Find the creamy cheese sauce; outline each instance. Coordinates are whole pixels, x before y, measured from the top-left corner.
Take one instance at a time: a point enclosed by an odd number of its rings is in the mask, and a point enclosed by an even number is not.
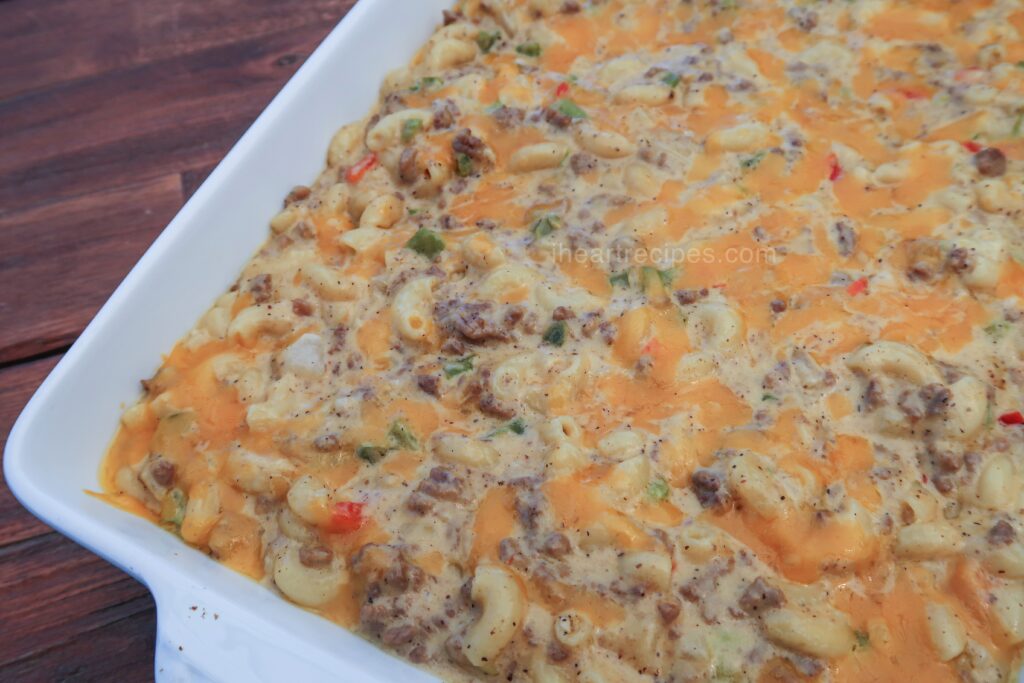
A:
[[[1024,635],[1024,425],[1024,7],[1011,0],[806,2],[622,0],[463,0],[407,68],[388,75],[372,115],[337,132],[317,182],[290,193],[264,247],[144,385],[144,397],[126,412],[101,473],[108,500],[154,520],[230,567],[448,680],[574,681],[1005,681],[1019,669]]]

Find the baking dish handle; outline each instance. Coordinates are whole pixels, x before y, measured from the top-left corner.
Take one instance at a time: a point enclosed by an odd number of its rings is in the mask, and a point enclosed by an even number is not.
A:
[[[224,642],[230,631],[236,628],[225,615],[208,607],[203,591],[190,590],[186,591],[165,586],[151,586],[157,608],[157,627],[154,668],[154,678],[157,683],[213,683],[217,680],[213,675],[218,654],[217,644]],[[219,650],[221,658],[225,651]]]
[[[216,681],[283,681],[296,672],[305,671],[308,676],[319,676],[316,680],[327,680],[320,669],[313,670],[299,658],[288,644],[288,637],[264,626],[247,611],[239,608],[230,595],[222,595],[217,589],[192,582],[150,582],[157,608],[157,635],[154,678],[159,683],[212,683]],[[275,601],[279,599],[268,592],[264,599]],[[218,571],[229,572],[226,568],[218,567]]]
[[[309,661],[302,651],[303,641],[295,639],[293,629],[282,631],[256,617],[257,614],[266,615],[283,606],[281,599],[269,591],[255,599],[250,595],[245,608],[239,609],[240,596],[223,587],[205,586],[193,582],[167,581],[148,584],[157,604],[157,635],[154,678],[159,683],[210,683],[221,681],[339,680],[334,672]],[[236,588],[241,587],[233,571],[229,577]],[[218,566],[216,570],[227,575],[231,570]],[[201,561],[214,562],[205,556]]]
[[[177,648],[168,640],[161,637],[159,625],[155,653],[155,671],[154,678],[157,683],[214,683],[213,679],[209,678],[205,673],[191,664]]]

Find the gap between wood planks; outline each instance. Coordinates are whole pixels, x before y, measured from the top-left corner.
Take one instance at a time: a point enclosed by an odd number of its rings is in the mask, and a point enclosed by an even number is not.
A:
[[[62,356],[70,348],[70,344],[45,350],[37,354],[20,358],[6,362],[0,362],[0,372],[18,365],[26,363],[31,363],[49,358]],[[0,0],[1,2],[6,0]]]

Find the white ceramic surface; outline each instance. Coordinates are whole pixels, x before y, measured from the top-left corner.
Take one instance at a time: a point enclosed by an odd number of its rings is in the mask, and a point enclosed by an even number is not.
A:
[[[339,627],[302,610],[190,548],[162,529],[86,495],[85,489],[96,489],[99,462],[114,432],[121,409],[138,398],[140,378],[152,375],[160,359],[229,285],[268,235],[268,221],[292,186],[312,181],[322,168],[329,139],[341,124],[363,117],[376,100],[380,82],[389,70],[404,65],[434,30],[450,0],[361,0],[315,51],[149,249],[31,399],[10,433],[4,456],[4,475],[17,498],[43,521],[137,577],[155,593],[158,617],[156,676],[161,681],[407,681],[435,680]]]

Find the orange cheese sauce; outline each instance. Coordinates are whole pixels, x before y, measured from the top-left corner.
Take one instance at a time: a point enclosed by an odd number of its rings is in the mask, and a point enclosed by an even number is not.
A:
[[[840,592],[836,600],[838,609],[849,612],[861,631],[870,635],[873,628],[877,634],[879,626],[884,626],[887,638],[872,638],[867,647],[860,648],[837,664],[833,673],[836,681],[887,681],[913,670],[913,675],[929,681],[956,681],[959,677],[949,664],[938,661],[929,637],[925,611],[927,598],[936,596],[927,592],[928,587],[916,583],[906,571],[899,571],[893,589],[882,595],[857,595],[847,591]]]
[[[840,523],[820,523],[811,515],[797,515],[770,520],[759,517],[756,512],[744,513],[731,512],[711,519],[713,523],[754,551],[758,557],[788,579],[803,583],[809,583],[821,579],[823,568],[830,563],[841,563],[856,569],[868,567],[878,551],[874,543],[856,524]]]

